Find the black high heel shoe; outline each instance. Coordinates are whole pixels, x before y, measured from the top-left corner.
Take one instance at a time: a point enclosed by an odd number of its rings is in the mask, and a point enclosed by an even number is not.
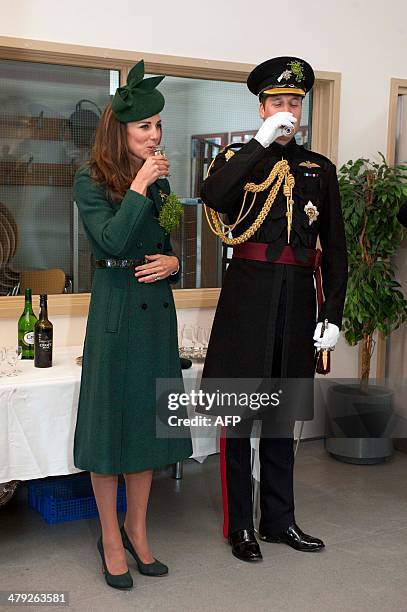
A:
[[[135,551],[133,546],[125,530],[124,526],[121,526],[121,531],[122,539],[124,548],[128,550],[132,555],[136,562],[140,573],[147,576],[162,576],[168,574],[168,567],[157,559],[153,560],[155,561],[147,564],[142,562]]]
[[[133,587],[133,580],[129,570],[125,573],[117,575],[110,574],[107,568],[105,558],[102,540],[101,536],[97,542],[97,546],[102,559],[103,569],[104,574],[105,578],[107,584],[113,588],[120,589],[129,589]]]

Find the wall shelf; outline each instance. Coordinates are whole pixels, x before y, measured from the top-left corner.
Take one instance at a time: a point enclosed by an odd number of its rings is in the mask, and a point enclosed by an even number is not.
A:
[[[0,131],[2,140],[8,138],[25,140],[26,139],[56,141],[71,140],[70,128],[68,119],[43,117],[40,114],[38,117],[14,116],[3,116],[0,117]]]
[[[71,188],[73,183],[74,176],[79,166],[75,164],[17,162],[13,161],[0,161],[0,185],[21,186],[33,186],[62,187]]]

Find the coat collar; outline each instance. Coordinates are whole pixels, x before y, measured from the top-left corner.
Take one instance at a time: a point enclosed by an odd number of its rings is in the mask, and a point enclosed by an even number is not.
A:
[[[274,142],[268,147],[267,151],[273,155],[279,157],[292,157],[298,145],[297,144],[294,136],[286,145],[282,145],[276,142]]]

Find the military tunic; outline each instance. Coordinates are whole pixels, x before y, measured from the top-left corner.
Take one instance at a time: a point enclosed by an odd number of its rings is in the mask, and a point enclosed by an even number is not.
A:
[[[316,298],[312,268],[241,259],[233,259],[226,273],[216,313],[204,370],[204,377],[269,377],[272,369],[278,307],[283,284],[286,290],[286,299],[281,362],[281,375],[287,377],[309,377],[314,375],[314,355],[313,338],[316,322]],[[209,177],[205,180],[202,190],[202,198],[207,205],[219,212],[226,213],[232,223],[241,207],[244,185],[248,182],[263,183],[278,160],[286,159],[295,178],[293,216],[290,243],[297,259],[306,261],[306,248],[316,248],[318,235],[322,248],[322,273],[325,304],[317,320],[322,321],[326,318],[340,328],[347,283],[347,264],[346,245],[337,178],[334,165],[325,157],[299,146],[293,139],[285,146],[274,143],[266,149],[254,139],[237,150],[226,162],[226,150],[218,155]],[[287,236],[286,199],[281,188],[265,221],[249,241],[268,243],[267,257],[270,262],[278,258],[284,246],[288,244]],[[249,215],[236,229],[238,236],[252,224],[269,194],[267,190],[257,194],[255,203]],[[320,213],[311,225],[304,208],[310,200]]]
[[[87,326],[74,449],[74,459],[76,467],[98,473],[111,474],[132,472],[163,466],[189,457],[192,452],[190,439],[176,439],[156,438],[156,378],[182,378],[178,353],[176,312],[169,280],[165,279],[152,283],[141,283],[134,277],[134,268],[95,269]],[[173,256],[169,236],[159,225],[157,218],[162,202],[162,194],[169,193],[168,180],[158,180],[150,186],[146,197],[129,189],[120,203],[112,203],[106,196],[104,187],[94,183],[86,166],[76,174],[74,186],[74,195],[95,260],[112,258],[117,259],[141,259],[147,254],[161,253]],[[177,282],[179,274],[171,277],[172,282]]]

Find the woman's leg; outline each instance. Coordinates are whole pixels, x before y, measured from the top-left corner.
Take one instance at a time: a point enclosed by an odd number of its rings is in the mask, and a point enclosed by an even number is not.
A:
[[[127,510],[124,524],[125,530],[138,556],[143,563],[150,563],[154,562],[154,558],[151,553],[147,540],[146,525],[146,515],[153,471],[151,470],[141,472],[129,473],[124,475],[126,483],[126,488]]]
[[[128,571],[124,548],[122,542],[116,508],[118,479],[117,475],[107,475],[91,473],[91,477],[93,489],[99,513],[102,530],[102,539],[105,556],[106,565],[109,572],[114,575],[119,575]]]

